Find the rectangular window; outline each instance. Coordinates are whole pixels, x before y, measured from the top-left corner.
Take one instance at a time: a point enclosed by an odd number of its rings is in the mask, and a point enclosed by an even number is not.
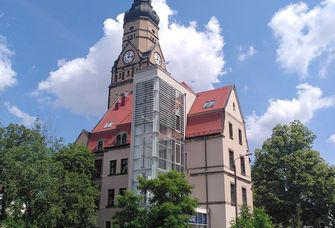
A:
[[[116,167],[117,161],[115,160],[111,160],[110,163],[110,173],[108,174],[112,175],[115,175],[116,173]]]
[[[127,189],[125,188],[120,188],[119,191],[119,195],[124,196],[125,192]]]
[[[238,130],[239,138],[239,144],[242,145],[242,132],[239,128]]]
[[[106,221],[106,228],[111,228],[111,221]]]
[[[121,174],[127,174],[128,172],[128,159],[122,159],[121,162]]]
[[[234,152],[231,150],[229,150],[229,166],[231,170],[234,170]]]
[[[108,200],[107,204],[108,202],[107,206],[110,207],[114,206],[115,204],[115,189],[108,189]]]
[[[232,123],[229,122],[229,135],[230,139],[233,139],[233,127]]]
[[[95,178],[101,178],[102,168],[102,160],[95,160]]]
[[[176,153],[175,158],[176,156],[176,162],[177,164],[181,164],[181,145],[177,144],[176,145]]]
[[[181,125],[180,116],[176,115],[176,130],[179,131],[181,130]]]
[[[247,192],[246,188],[242,188],[242,201],[244,205],[247,205]]]
[[[230,188],[231,186],[231,205],[234,206],[236,205],[236,199],[235,190],[236,192],[235,185],[233,184],[231,184]]]
[[[246,175],[245,164],[245,158],[243,157],[240,158],[241,168],[241,173],[242,175]]]

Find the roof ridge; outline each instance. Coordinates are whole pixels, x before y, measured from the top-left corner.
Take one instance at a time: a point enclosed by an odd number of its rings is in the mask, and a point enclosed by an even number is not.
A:
[[[234,86],[234,84],[230,84],[232,85],[228,85],[221,87],[212,89],[204,91],[198,92],[197,95],[205,93],[212,91],[214,91],[226,88],[233,88]]]

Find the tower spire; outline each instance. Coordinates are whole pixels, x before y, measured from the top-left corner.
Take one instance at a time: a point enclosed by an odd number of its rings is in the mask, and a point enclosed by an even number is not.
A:
[[[124,22],[125,23],[136,20],[142,17],[150,19],[154,24],[158,26],[160,20],[158,15],[157,14],[153,9],[152,4],[151,6],[152,1],[150,0],[134,0],[132,6],[130,10],[125,13]]]

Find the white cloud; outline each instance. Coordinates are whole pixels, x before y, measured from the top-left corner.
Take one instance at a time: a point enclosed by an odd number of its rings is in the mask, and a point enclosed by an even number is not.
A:
[[[330,136],[328,140],[328,142],[334,145],[335,145],[335,134],[334,134]]]
[[[297,89],[297,98],[293,98],[292,100],[284,100],[278,99],[269,101],[269,106],[264,114],[260,115],[256,115],[255,113],[246,117],[246,124],[248,136],[249,140],[257,143],[261,143],[265,139],[270,136],[273,127],[278,124],[286,124],[294,120],[299,120],[305,123],[309,122],[313,117],[316,111],[334,106],[335,104],[335,96],[329,97],[323,97],[323,94],[320,88],[312,86],[308,84],[301,84],[296,87]]]
[[[310,10],[305,3],[301,2],[295,4],[291,4],[281,9],[274,15],[269,24],[269,26],[273,31],[274,36],[278,39],[279,46],[277,50],[277,61],[281,66],[282,68],[291,73],[298,73],[302,78],[307,76],[312,61],[325,56],[331,55],[335,49],[335,32],[334,28],[335,14],[335,0],[325,0]],[[324,61],[323,65],[330,65],[325,62]],[[326,71],[321,69],[321,74]]]
[[[123,15],[119,15],[116,20],[108,19],[104,22],[104,35],[89,51],[86,57],[69,60],[62,59],[58,61],[58,69],[50,73],[47,79],[39,83],[38,88],[34,93],[40,99],[47,100],[59,107],[64,107],[76,113],[91,115],[98,115],[106,110],[107,104],[108,86],[110,82],[110,71],[114,61],[117,57],[121,50],[121,40],[123,29]],[[216,18],[212,17],[206,26],[204,31],[198,31],[195,22],[192,22],[187,26],[172,22],[171,17],[174,13],[164,0],[155,0],[153,3],[154,8],[158,13],[161,19],[160,26],[160,41],[165,58],[168,62],[168,69],[177,80],[188,82],[196,91],[212,88],[214,83],[219,81],[219,76],[224,73],[223,67],[225,63],[222,49],[224,45],[224,41],[221,35],[221,29],[219,23]]]
[[[205,31],[198,31],[196,22],[190,22],[189,25],[182,25],[176,22],[172,22],[171,17],[175,13],[170,9],[165,0],[156,0],[153,5],[157,11],[161,18],[160,31],[160,43],[161,43],[164,55],[168,62],[168,69],[177,80],[182,81],[186,81],[195,91],[199,91],[209,89],[213,87],[213,83],[219,82],[219,76],[225,73],[223,69],[225,64],[223,53],[224,40],[221,34],[221,28],[217,19],[213,16],[205,26]]]
[[[248,49],[242,48],[240,48],[239,53],[238,60],[242,62],[253,56],[257,53],[256,48],[255,50],[254,46],[250,46]]]
[[[0,35],[0,92],[4,90],[8,87],[15,85],[16,81],[16,73],[12,68],[12,63],[10,58],[14,55],[14,52],[13,52],[7,47],[5,38],[4,37]]]
[[[39,83],[38,88],[35,92],[39,99],[46,100],[59,107],[67,108],[74,112],[89,115],[100,115],[107,107],[108,86],[110,82],[110,73],[113,62],[121,50],[121,46],[123,23],[123,15],[119,15],[116,20],[108,19],[104,22],[104,35],[94,46],[89,49],[89,53],[86,57],[73,59],[68,61],[65,59],[58,60],[57,64],[59,68],[55,71],[51,72],[46,80]]]
[[[5,103],[5,105],[10,113],[14,115],[15,116],[20,119],[22,124],[28,127],[31,127],[34,123],[36,121],[36,117],[30,115],[24,112],[17,107],[18,106],[10,105],[9,103]]]

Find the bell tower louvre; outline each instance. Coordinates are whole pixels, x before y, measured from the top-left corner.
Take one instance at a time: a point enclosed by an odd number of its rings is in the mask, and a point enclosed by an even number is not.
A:
[[[167,70],[164,57],[159,42],[159,17],[151,5],[151,0],[134,0],[130,9],[124,15],[123,37],[120,43],[122,49],[112,68],[111,80],[108,97],[108,109],[94,128],[89,132],[83,129],[75,143],[85,145],[95,156],[95,183],[100,191],[100,197],[98,203],[98,228],[110,228],[113,215],[123,208],[117,208],[116,195],[121,195],[128,189],[137,192],[137,177],[141,175],[149,179],[156,178],[159,174],[174,170],[185,173],[188,181],[194,187],[192,195],[198,199],[199,205],[190,223],[191,227],[212,228],[230,228],[230,223],[235,217],[235,211],[239,209],[244,205],[253,206],[251,172],[250,162],[248,158],[249,150],[244,121],[235,85],[228,85],[223,87],[196,93],[184,82],[177,82]],[[234,176],[236,170],[236,183]]]
[[[108,105],[108,109],[115,103],[119,96],[120,96],[126,92],[129,93],[133,93],[133,82],[134,74],[139,70],[152,65],[157,65],[166,71],[166,67],[163,54],[159,42],[159,24],[160,18],[154,10],[151,4],[151,0],[134,0],[130,10],[125,13],[124,18],[122,45],[122,49],[112,68],[111,77],[111,83],[109,87]]]

